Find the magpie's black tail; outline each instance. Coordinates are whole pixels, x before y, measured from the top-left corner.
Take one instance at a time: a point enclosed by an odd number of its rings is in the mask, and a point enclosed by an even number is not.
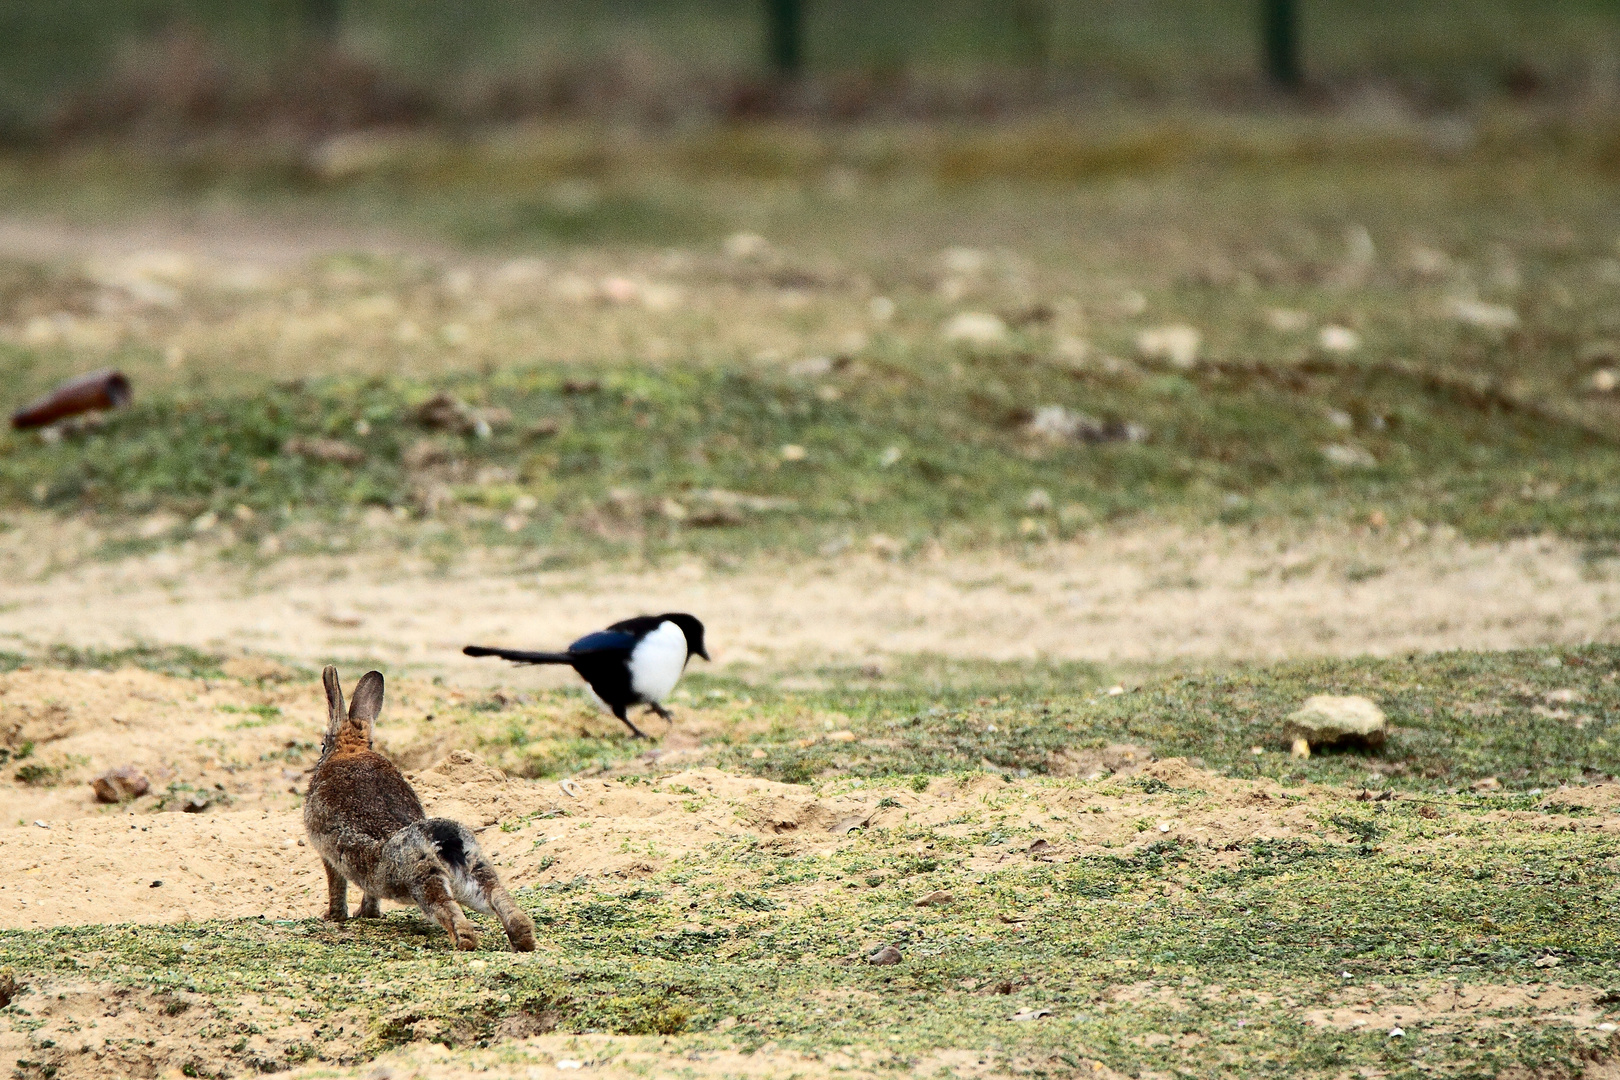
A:
[[[533,652],[483,647],[468,645],[463,650],[465,655],[476,657],[494,656],[521,664],[572,664],[573,659],[568,653]]]

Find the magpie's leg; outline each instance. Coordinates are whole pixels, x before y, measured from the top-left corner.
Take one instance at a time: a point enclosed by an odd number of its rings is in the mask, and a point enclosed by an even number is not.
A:
[[[632,738],[643,739],[648,738],[628,717],[625,710],[622,706],[614,710],[614,714],[626,725],[632,734]]]
[[[650,710],[666,721],[666,722],[672,728],[674,719],[673,715],[660,704],[656,702],[649,702],[648,706]]]

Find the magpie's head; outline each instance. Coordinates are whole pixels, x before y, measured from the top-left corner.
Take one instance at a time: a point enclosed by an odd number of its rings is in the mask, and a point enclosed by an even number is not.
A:
[[[689,655],[697,655],[706,660],[710,659],[705,647],[703,623],[692,615],[683,613],[667,613],[659,617],[661,621],[670,621],[681,629],[686,639]]]

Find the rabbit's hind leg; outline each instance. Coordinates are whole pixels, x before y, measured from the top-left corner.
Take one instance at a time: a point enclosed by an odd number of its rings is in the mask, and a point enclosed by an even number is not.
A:
[[[379,897],[365,892],[360,908],[354,917],[361,918],[374,919],[381,918]]]
[[[332,864],[323,859],[328,885],[328,908],[325,919],[341,923],[348,919],[347,898],[347,879]]]
[[[483,901],[500,921],[514,950],[522,952],[534,951],[535,945],[535,927],[530,917],[521,910],[502,884],[494,868],[480,851],[478,859],[469,866],[469,874]]]
[[[442,926],[450,936],[455,949],[466,951],[476,950],[478,943],[478,937],[473,927],[454,898],[450,882],[443,872],[434,872],[423,876],[413,891],[413,897],[424,913]]]

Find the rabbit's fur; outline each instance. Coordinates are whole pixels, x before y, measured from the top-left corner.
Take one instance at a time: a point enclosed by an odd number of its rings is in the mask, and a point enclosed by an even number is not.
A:
[[[499,918],[515,951],[532,951],[535,944],[534,924],[507,893],[471,831],[453,820],[428,817],[410,784],[392,763],[372,749],[373,725],[384,703],[384,677],[377,671],[368,672],[355,687],[347,714],[337,670],[329,665],[322,674],[330,716],[319,760],[313,772],[304,809],[306,831],[325,864],[329,898],[327,918],[340,923],[348,918],[347,885],[352,880],[364,893],[358,917],[379,917],[379,899],[412,902],[446,929],[457,949],[473,950],[479,941],[460,904]]]

